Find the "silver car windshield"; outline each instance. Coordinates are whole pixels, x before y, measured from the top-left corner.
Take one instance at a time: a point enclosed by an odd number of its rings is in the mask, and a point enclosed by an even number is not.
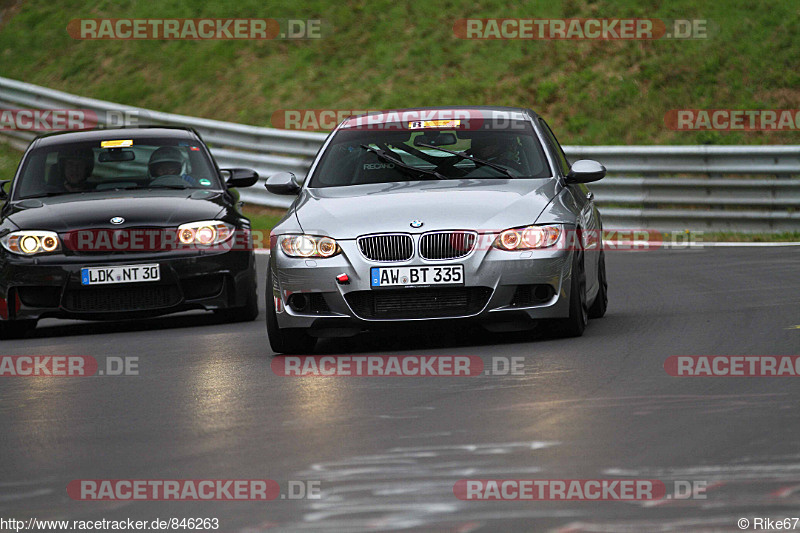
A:
[[[356,128],[339,130],[332,139],[310,179],[309,187],[329,187],[430,179],[473,179],[546,178],[552,175],[540,143],[529,123],[517,120],[512,128],[475,130],[441,129],[410,130],[385,124],[383,128]]]

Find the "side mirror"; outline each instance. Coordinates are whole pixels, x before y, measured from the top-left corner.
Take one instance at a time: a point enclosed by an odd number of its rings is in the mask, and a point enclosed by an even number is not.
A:
[[[8,193],[6,190],[6,185],[10,183],[11,183],[12,180],[2,180],[4,181],[0,181],[0,200],[4,200],[8,199]]]
[[[567,183],[587,183],[597,181],[603,178],[606,173],[606,168],[601,164],[596,161],[590,160],[579,160],[573,164],[569,173],[566,178]]]
[[[274,194],[283,195],[295,195],[301,190],[301,186],[297,181],[296,176],[290,172],[280,172],[269,177],[266,182],[265,186],[268,191]]]
[[[226,178],[226,185],[229,187],[239,188],[240,187],[249,187],[255,184],[259,177],[258,173],[252,169],[240,168],[235,168],[231,169],[220,170]]]

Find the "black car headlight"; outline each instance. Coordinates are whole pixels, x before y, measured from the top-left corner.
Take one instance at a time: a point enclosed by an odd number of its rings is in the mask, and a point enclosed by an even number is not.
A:
[[[557,225],[547,225],[537,226],[533,225],[519,228],[514,228],[503,231],[494,241],[493,246],[496,248],[507,251],[514,251],[538,249],[550,247],[557,243],[561,235],[561,226]]]
[[[234,226],[224,222],[216,220],[202,221],[183,224],[178,227],[178,238],[180,242],[185,245],[195,245],[210,246],[222,243],[230,239],[234,232]]]
[[[5,249],[14,254],[25,256],[31,256],[39,254],[57,252],[61,250],[61,244],[57,233],[51,231],[25,230],[10,233],[2,238],[0,242]]]
[[[298,235],[284,235],[279,238],[280,247],[286,255],[290,257],[313,258],[326,258],[334,256],[341,252],[339,245],[334,239],[326,236]]]

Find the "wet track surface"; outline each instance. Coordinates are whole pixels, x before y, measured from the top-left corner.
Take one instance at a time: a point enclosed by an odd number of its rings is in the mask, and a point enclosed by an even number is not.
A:
[[[138,377],[0,377],[0,517],[76,519],[219,517],[221,531],[572,531],[738,531],[737,518],[798,516],[800,506],[800,446],[800,378],[675,378],[665,373],[664,362],[670,355],[800,355],[800,247],[772,248],[735,248],[607,254],[611,303],[606,318],[591,321],[583,338],[559,340],[449,328],[321,342],[320,353],[477,355],[490,367],[492,356],[523,357],[525,374],[516,376],[287,378],[273,374],[263,318],[247,324],[219,324],[208,314],[189,314],[136,322],[98,324],[47,320],[28,339],[2,342],[2,355],[138,356]],[[703,481],[710,484],[706,500],[650,502],[463,502],[452,494],[455,481],[467,478],[593,479],[620,478]],[[259,479],[320,481],[322,499],[260,502],[100,502],[71,500],[64,489],[72,479]],[[261,292],[266,256],[258,256]]]

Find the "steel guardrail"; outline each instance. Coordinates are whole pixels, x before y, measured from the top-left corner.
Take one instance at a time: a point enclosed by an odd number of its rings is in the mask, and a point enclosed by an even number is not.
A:
[[[602,162],[608,170],[608,177],[590,186],[602,211],[606,226],[645,229],[765,232],[800,231],[800,146],[563,146],[569,160],[592,159]],[[100,118],[122,113],[138,117],[148,123],[191,127],[196,129],[210,147],[221,167],[246,167],[255,169],[263,181],[270,175],[280,171],[292,171],[302,180],[327,134],[295,131],[239,124],[156,111],[79,96],[27,83],[0,77],[0,109],[86,109],[94,111]],[[266,207],[286,208],[291,202],[291,198],[273,195],[264,190],[263,185],[240,190],[243,201]],[[36,134],[29,131],[0,130],[0,137],[22,150]]]

